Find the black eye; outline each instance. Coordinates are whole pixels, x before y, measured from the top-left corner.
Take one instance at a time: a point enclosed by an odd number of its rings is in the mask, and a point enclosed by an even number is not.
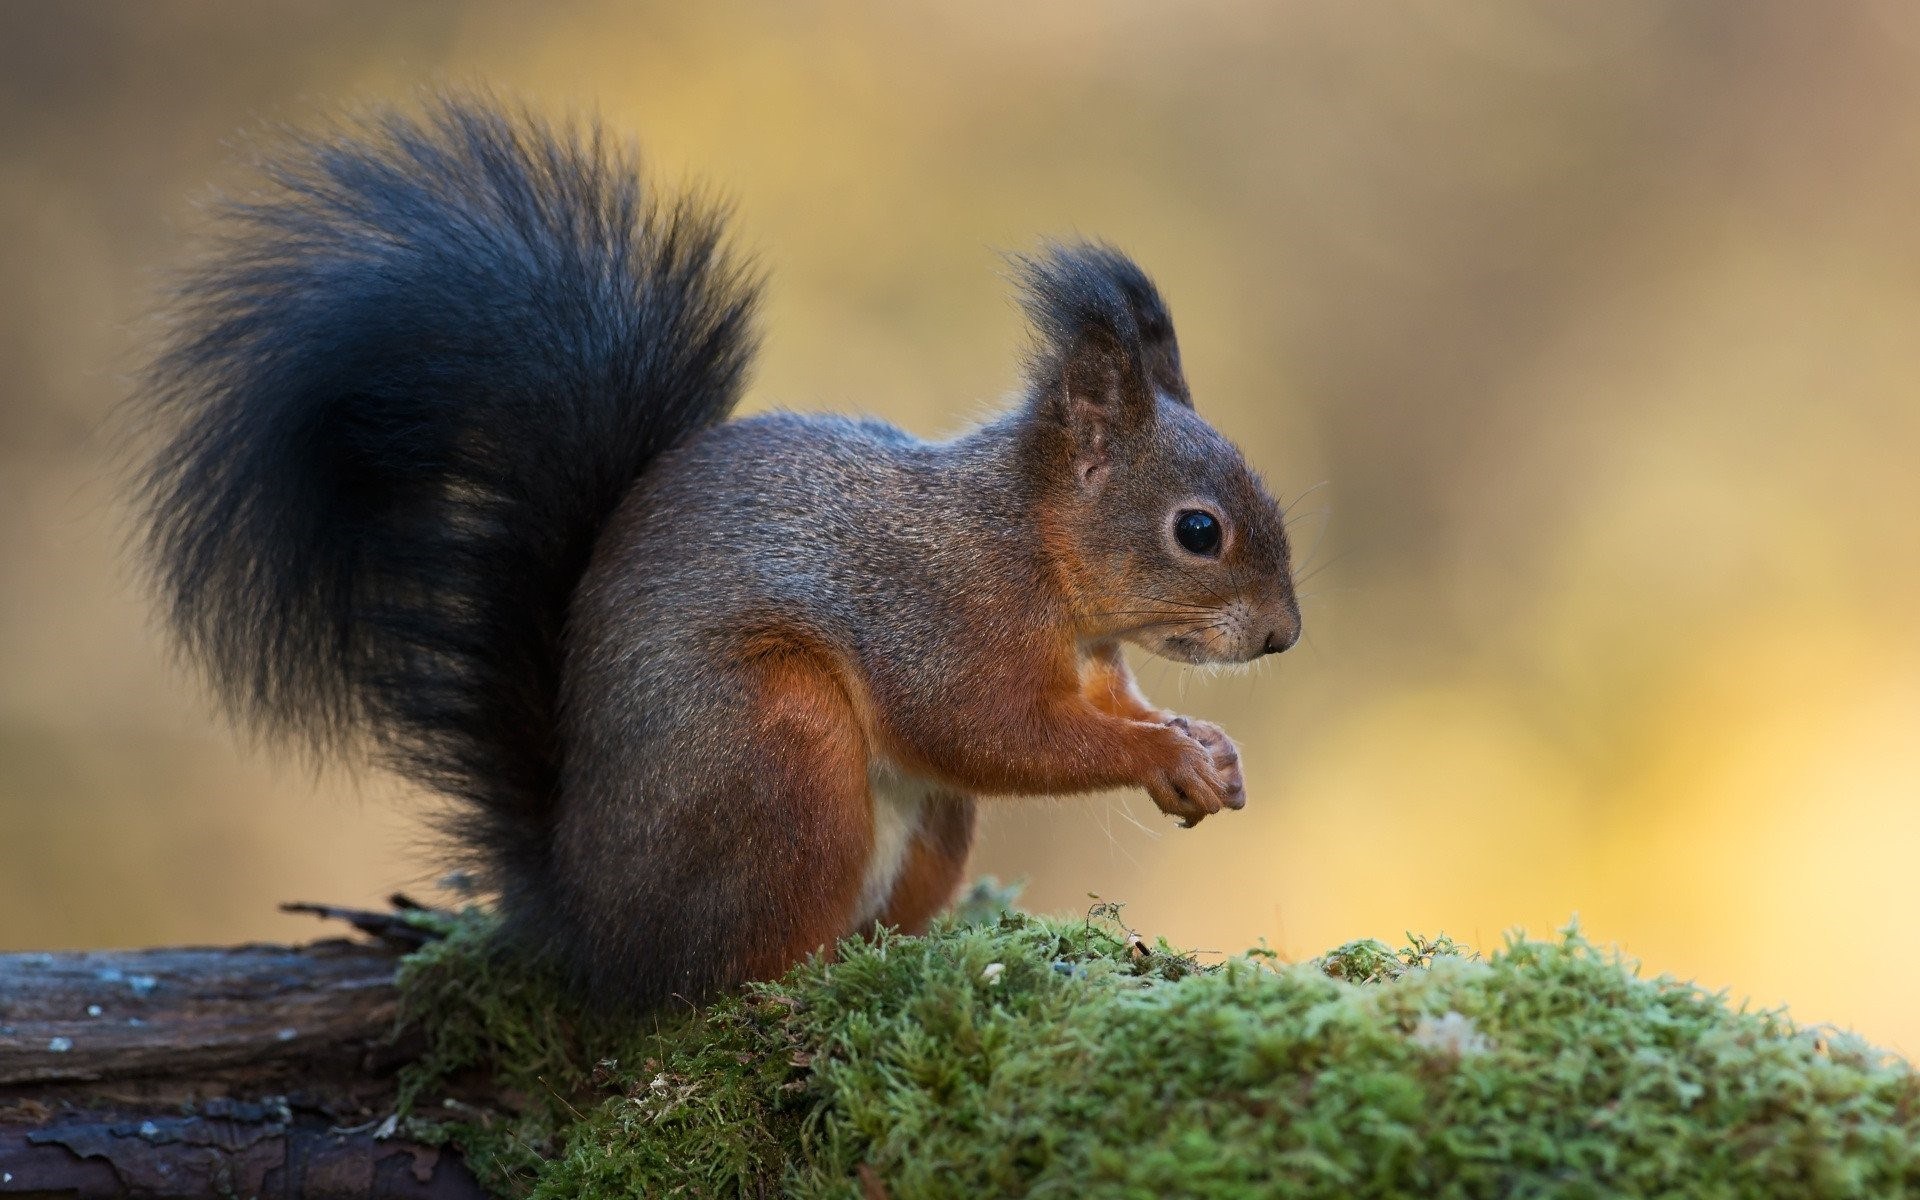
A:
[[[1202,510],[1184,510],[1178,514],[1175,524],[1176,539],[1183,548],[1196,555],[1213,556],[1218,553],[1221,541],[1221,527],[1219,522],[1212,514]]]

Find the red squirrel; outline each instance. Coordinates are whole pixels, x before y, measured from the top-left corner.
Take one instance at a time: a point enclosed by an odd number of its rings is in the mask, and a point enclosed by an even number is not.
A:
[[[291,142],[264,161],[258,189],[223,206],[218,241],[172,293],[170,333],[140,393],[160,441],[142,479],[148,550],[171,623],[238,719],[330,754],[363,743],[386,765],[450,799],[445,823],[497,900],[508,942],[551,961],[598,1003],[643,1008],[775,975],[847,934],[881,925],[919,932],[956,893],[974,831],[976,798],[1138,787],[1185,826],[1245,803],[1238,752],[1220,728],[1152,706],[1129,677],[1122,644],[1188,663],[1241,663],[1291,647],[1301,632],[1282,513],[1239,451],[1194,410],[1167,308],[1141,268],[1103,243],[1052,244],[1013,265],[1035,336],[1020,396],[1005,413],[944,442],[924,442],[878,420],[782,413],[729,420],[752,356],[758,278],[730,255],[714,210],[643,187],[633,154],[592,128],[558,127],[485,98],[441,97],[413,114],[390,110]]]

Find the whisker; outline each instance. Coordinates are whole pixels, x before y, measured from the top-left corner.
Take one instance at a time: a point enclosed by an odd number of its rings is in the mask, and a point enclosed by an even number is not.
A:
[[[1299,593],[1297,597],[1300,603],[1304,605],[1311,601],[1325,596],[1342,595],[1359,595],[1364,591],[1361,587],[1353,585],[1332,587],[1323,587],[1307,592]]]
[[[1176,567],[1180,570],[1201,589],[1216,608],[1226,606],[1227,600],[1205,578],[1183,563],[1175,563]]]
[[[1212,612],[1214,606],[1197,604],[1187,601],[1183,601],[1157,595],[1153,593],[1134,593],[1133,598],[1147,600],[1167,607]]]
[[[1283,518],[1292,511],[1292,509],[1309,496],[1330,484],[1331,479],[1325,479],[1308,487],[1297,496],[1282,509]]]
[[[1211,615],[1211,610],[1189,611],[1163,609],[1123,609],[1107,610],[1096,615],[1103,617],[1146,617],[1156,619],[1174,621],[1198,621]]]
[[[1122,623],[1120,632],[1141,632],[1160,629],[1182,629],[1190,623],[1190,618],[1178,618],[1126,623]]]
[[[1352,550],[1345,550],[1313,568],[1305,574],[1296,576],[1294,582],[1296,588],[1312,579],[1329,568],[1335,565],[1351,554]]]
[[[1150,828],[1133,815],[1130,806],[1123,800],[1113,800],[1109,799],[1109,812],[1117,808],[1122,817],[1140,831],[1157,840],[1161,836],[1160,831]],[[1130,864],[1136,863],[1135,857],[1128,852],[1127,856]],[[1112,838],[1111,824],[1108,825],[1109,838]]]

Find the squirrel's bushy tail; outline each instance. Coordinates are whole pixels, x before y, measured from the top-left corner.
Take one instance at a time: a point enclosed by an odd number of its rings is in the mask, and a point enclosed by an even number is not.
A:
[[[221,206],[222,234],[210,259],[176,289],[171,336],[148,379],[143,404],[166,432],[144,478],[148,541],[173,625],[237,715],[269,733],[299,736],[325,751],[361,734],[399,771],[457,799],[454,824],[506,898],[540,889],[561,752],[556,709],[566,611],[598,532],[636,476],[667,447],[729,414],[751,355],[755,285],[725,254],[718,215],[688,200],[656,202],[641,185],[632,152],[608,146],[596,128],[558,130],[480,99],[441,98],[416,117],[387,112],[296,143],[265,166],[261,190]]]

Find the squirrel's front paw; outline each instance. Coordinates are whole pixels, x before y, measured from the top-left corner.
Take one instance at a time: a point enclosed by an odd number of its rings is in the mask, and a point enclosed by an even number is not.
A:
[[[1177,716],[1166,723],[1178,739],[1177,758],[1148,783],[1147,791],[1161,810],[1180,818],[1182,826],[1189,828],[1223,808],[1240,810],[1246,802],[1238,751],[1229,737],[1216,724]]]

